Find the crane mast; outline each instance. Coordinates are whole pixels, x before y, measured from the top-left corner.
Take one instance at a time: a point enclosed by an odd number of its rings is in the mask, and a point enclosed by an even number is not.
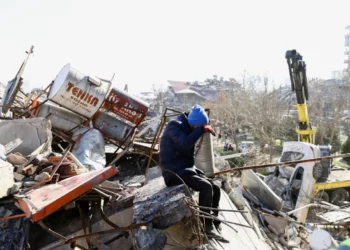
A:
[[[316,128],[312,126],[308,115],[307,104],[306,102],[309,98],[306,73],[306,65],[301,55],[295,50],[288,50],[285,57],[286,57],[289,70],[290,77],[292,89],[296,94],[297,104],[295,105],[297,109],[298,113],[298,124],[296,130],[298,137],[298,141],[311,143],[315,145],[315,138]]]

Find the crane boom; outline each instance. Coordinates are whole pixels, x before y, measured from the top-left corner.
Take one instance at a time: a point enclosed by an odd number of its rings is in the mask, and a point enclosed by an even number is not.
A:
[[[308,114],[307,106],[306,102],[309,98],[306,73],[306,64],[302,59],[304,58],[295,50],[288,50],[285,57],[286,57],[289,70],[290,77],[292,89],[296,94],[297,102],[296,106],[298,113],[298,125],[296,129],[298,136],[298,141],[311,143],[315,145],[315,138],[316,128],[311,125]]]

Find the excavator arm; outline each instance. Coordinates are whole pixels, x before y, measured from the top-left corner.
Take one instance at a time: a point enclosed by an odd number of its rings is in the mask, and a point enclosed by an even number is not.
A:
[[[296,106],[298,113],[298,125],[296,131],[298,134],[298,140],[302,142],[315,143],[315,138],[316,128],[311,125],[309,119],[306,101],[308,100],[309,96],[307,83],[306,70],[306,65],[301,56],[296,50],[288,50],[285,57],[286,57],[289,70],[290,77],[292,89],[296,94],[297,102]]]

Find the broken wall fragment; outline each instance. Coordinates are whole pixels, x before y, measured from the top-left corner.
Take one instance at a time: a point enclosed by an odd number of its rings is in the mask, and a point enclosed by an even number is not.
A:
[[[5,120],[0,120],[0,133],[1,135],[0,140],[0,144],[4,145],[12,141],[17,138],[23,141],[15,150],[23,155],[29,155],[40,146],[47,142],[45,150],[51,150],[52,133],[51,130],[51,122],[43,118],[33,118],[31,119]]]
[[[6,197],[7,196],[11,194],[12,189],[14,185],[14,181],[13,166],[9,163],[0,159],[0,184],[1,182],[0,189],[0,198]]]

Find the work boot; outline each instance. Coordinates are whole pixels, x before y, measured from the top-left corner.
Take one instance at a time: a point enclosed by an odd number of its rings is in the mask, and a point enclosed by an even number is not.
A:
[[[215,220],[213,220],[213,223],[215,227],[218,231],[221,231],[222,227],[221,229],[221,221]],[[219,211],[214,210],[212,213],[212,215],[216,217],[217,218],[219,218]]]
[[[213,223],[217,231],[218,229],[219,233],[222,229],[221,225],[221,221],[216,220],[215,219]]]
[[[208,238],[210,238],[220,241],[224,243],[229,243],[229,241],[220,235],[216,229],[215,228],[213,224],[214,223],[210,223],[206,225],[205,232]]]

